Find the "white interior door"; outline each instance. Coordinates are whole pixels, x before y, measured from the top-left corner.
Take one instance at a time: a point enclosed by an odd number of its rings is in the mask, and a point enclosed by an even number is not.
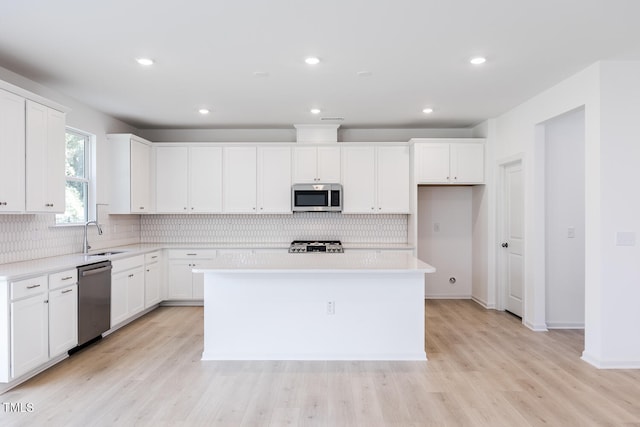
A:
[[[501,243],[503,252],[504,267],[502,271],[502,280],[506,292],[505,310],[521,317],[523,316],[524,282],[524,258],[523,254],[524,242],[524,217],[523,174],[521,161],[504,166],[504,186],[503,239]]]

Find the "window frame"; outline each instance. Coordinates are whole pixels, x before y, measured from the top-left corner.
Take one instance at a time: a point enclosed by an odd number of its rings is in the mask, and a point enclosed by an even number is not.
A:
[[[65,182],[65,191],[66,193],[67,183],[72,182],[79,182],[84,184],[86,191],[85,204],[84,209],[86,221],[80,222],[64,222],[59,220],[65,217],[65,214],[57,214],[54,217],[54,225],[62,227],[77,226],[83,226],[95,212],[92,208],[94,175],[93,174],[93,156],[95,136],[87,132],[68,126],[65,129],[65,151],[66,149],[66,135],[70,134],[84,138],[84,177],[74,176],[66,176],[66,166],[64,178]],[[66,214],[66,199],[65,201],[65,212]],[[66,155],[65,157],[65,166],[66,164]]]

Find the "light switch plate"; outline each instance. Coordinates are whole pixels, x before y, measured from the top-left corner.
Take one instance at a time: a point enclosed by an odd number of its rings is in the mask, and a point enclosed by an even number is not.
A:
[[[634,232],[616,232],[616,245],[619,246],[635,246],[636,242],[636,233]]]

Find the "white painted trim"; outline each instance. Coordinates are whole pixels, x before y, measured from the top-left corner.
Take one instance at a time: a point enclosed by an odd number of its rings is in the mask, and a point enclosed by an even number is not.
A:
[[[584,351],[581,358],[582,360],[599,369],[640,369],[640,361],[609,361],[611,360],[604,361],[597,358]]]
[[[534,324],[530,322],[523,319],[523,323],[525,326],[533,331],[538,332],[544,332],[548,331],[546,324]]]
[[[472,295],[464,295],[444,294],[427,295],[429,294],[425,295],[425,300],[428,299],[472,299]]]
[[[481,299],[474,296],[471,296],[471,300],[486,309],[496,309],[495,304],[489,304],[485,301]]]
[[[204,305],[203,300],[165,300],[160,303],[160,306],[202,306]]]
[[[55,365],[63,360],[68,358],[69,356],[67,352],[64,353],[58,356],[51,359],[46,363],[33,370],[7,383],[0,384],[0,395],[15,387],[25,382],[35,376]]]
[[[550,329],[584,329],[584,326],[585,328],[584,322],[547,322],[547,328]]]
[[[70,112],[71,109],[60,104],[43,97],[20,87],[4,81],[0,79],[0,88],[7,91],[24,98],[35,102],[61,112],[66,113]]]
[[[369,361],[374,360],[385,361],[389,360],[396,361],[400,360],[405,361],[427,361],[426,352],[412,353],[375,353],[371,354],[355,353],[315,353],[311,354],[307,353],[261,353],[259,352],[247,354],[249,353],[202,352],[202,361],[211,360],[309,360],[316,360],[320,361],[329,360],[365,360]]]

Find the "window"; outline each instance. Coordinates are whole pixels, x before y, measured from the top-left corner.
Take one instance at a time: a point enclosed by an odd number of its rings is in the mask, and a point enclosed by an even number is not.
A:
[[[66,177],[65,200],[65,214],[56,214],[56,224],[78,224],[85,223],[88,217],[88,213],[90,180],[90,160],[91,136],[78,131],[67,128],[66,133],[66,162],[65,171]]]

